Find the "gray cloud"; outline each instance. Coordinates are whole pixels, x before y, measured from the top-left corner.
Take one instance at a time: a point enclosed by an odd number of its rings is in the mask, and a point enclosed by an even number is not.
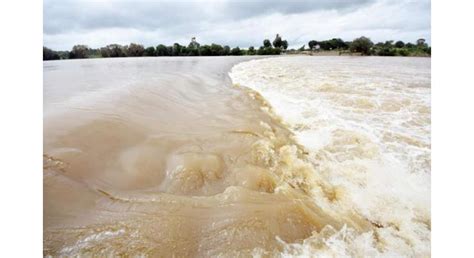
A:
[[[419,37],[430,38],[430,0],[419,1],[409,0],[394,1],[388,0],[308,0],[244,1],[240,0],[228,1],[191,1],[109,0],[96,1],[44,0],[44,44],[55,49],[69,49],[75,44],[87,44],[94,48],[111,43],[122,43],[137,42],[147,45],[155,45],[159,43],[170,44],[174,42],[186,43],[191,36],[197,36],[201,43],[217,43],[245,47],[250,45],[259,46],[264,37],[273,37],[275,33],[284,34],[292,46],[303,44],[312,38],[324,39],[332,37],[341,37],[348,40],[357,32],[364,32],[377,40],[392,39],[398,36],[405,40],[414,40]],[[393,33],[393,37],[385,38],[389,33]]]
[[[144,0],[136,1],[96,1],[44,0],[44,32],[48,34],[55,34],[74,29],[82,29],[86,30],[113,27],[148,29],[160,28],[164,29],[185,23],[193,28],[193,23],[201,21],[217,22],[248,18],[272,13],[291,14],[309,12],[315,10],[333,9],[344,10],[368,3],[372,0],[323,0],[319,1],[303,0],[286,1],[282,0],[272,1],[226,1],[222,2],[208,1],[148,1]]]

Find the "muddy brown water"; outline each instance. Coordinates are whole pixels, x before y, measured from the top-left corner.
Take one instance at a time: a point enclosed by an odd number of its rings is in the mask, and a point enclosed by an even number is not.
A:
[[[298,142],[290,125],[274,112],[272,104],[256,91],[242,85],[233,85],[228,74],[234,65],[254,59],[250,57],[162,57],[72,60],[44,62],[44,235],[44,255],[61,256],[106,256],[198,257],[221,256],[229,257],[258,255],[277,256],[310,244],[312,250],[330,250],[325,239],[348,227],[357,236],[391,227],[380,222],[347,204],[346,194],[321,173],[321,166],[312,161],[312,153]],[[375,237],[374,250],[383,251],[385,247],[382,239]],[[299,68],[286,72],[293,75]],[[259,73],[266,79],[265,69]]]

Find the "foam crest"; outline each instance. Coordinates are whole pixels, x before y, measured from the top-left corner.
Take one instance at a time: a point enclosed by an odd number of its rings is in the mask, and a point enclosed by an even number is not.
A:
[[[372,225],[372,229],[365,232],[354,230],[349,226],[338,230],[329,225],[320,232],[315,232],[301,243],[289,243],[285,245],[285,254],[322,257],[347,256],[430,256],[430,248],[430,60],[415,58],[394,58],[310,57],[280,57],[245,62],[234,66],[230,74],[234,83],[257,91],[268,104],[272,116],[279,116],[295,135],[297,143],[303,145],[308,154],[307,159],[311,167],[294,173],[303,178],[296,184],[306,184],[305,189],[312,192],[314,202],[323,206],[323,197],[333,196],[333,203],[327,207],[336,213],[353,209]],[[298,161],[285,159],[285,164],[292,164],[292,171],[298,170]],[[281,153],[282,158],[289,155]]]

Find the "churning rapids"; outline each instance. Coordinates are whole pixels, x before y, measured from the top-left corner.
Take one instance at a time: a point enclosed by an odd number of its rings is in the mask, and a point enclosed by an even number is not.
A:
[[[431,218],[430,213],[430,58],[362,57],[314,57],[292,56],[261,59],[248,57],[199,57],[94,59],[44,62],[44,255],[61,256],[114,256],[118,255],[164,257],[248,257],[312,256],[323,257],[430,257]]]

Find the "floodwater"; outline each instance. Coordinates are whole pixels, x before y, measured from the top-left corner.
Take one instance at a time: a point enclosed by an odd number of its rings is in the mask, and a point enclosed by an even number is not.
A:
[[[252,60],[248,57],[184,57],[97,59],[44,62],[44,254],[56,256],[114,256],[119,255],[164,257],[253,256],[398,256],[413,257],[430,256],[430,58],[337,57],[309,57],[291,56]]]

